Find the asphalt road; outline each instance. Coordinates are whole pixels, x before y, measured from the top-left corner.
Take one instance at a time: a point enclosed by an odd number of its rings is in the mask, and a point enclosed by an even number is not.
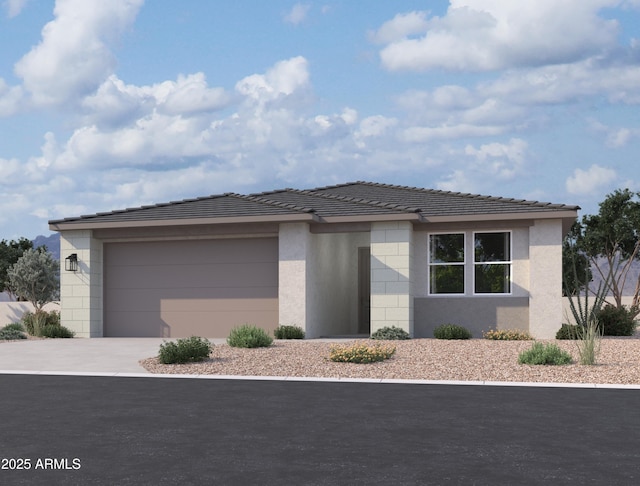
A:
[[[640,485],[640,390],[472,386],[188,379],[182,378],[0,375],[0,485],[379,485],[434,485],[459,484],[496,485],[575,484]]]

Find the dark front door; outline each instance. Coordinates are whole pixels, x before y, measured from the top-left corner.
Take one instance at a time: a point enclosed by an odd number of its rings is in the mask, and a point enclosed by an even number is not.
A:
[[[358,328],[358,333],[363,334],[370,334],[370,288],[371,268],[370,247],[363,247],[358,249],[358,286],[359,310],[358,315],[359,319]]]

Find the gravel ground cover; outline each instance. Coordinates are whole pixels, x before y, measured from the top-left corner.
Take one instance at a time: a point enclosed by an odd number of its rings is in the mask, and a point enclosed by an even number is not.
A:
[[[369,341],[396,345],[396,353],[390,360],[369,364],[335,363],[328,360],[330,347],[336,343],[311,340],[275,340],[273,346],[266,348],[246,349],[232,348],[225,344],[215,346],[208,360],[198,363],[167,365],[160,364],[156,357],[141,360],[140,364],[151,373],[178,374],[204,374],[227,375],[348,378],[484,381],[616,384],[640,384],[640,340],[637,335],[632,338],[619,338],[607,337],[602,340],[598,364],[591,366],[575,364],[578,359],[576,342],[555,340],[543,341],[556,344],[574,357],[574,364],[559,366],[518,365],[518,354],[531,347],[533,341],[495,341],[483,339],[452,341],[429,339],[416,339],[405,341]]]

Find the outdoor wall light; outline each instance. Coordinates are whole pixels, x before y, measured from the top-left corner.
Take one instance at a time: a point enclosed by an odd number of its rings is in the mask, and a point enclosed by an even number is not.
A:
[[[74,253],[69,255],[69,256],[65,258],[65,270],[74,272],[78,270],[78,262],[77,255],[78,254]]]

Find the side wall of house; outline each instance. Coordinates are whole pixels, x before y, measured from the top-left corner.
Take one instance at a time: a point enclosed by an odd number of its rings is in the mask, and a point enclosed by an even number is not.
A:
[[[91,230],[81,230],[79,231],[61,231],[61,255],[60,259],[61,269],[60,276],[61,324],[74,331],[77,337],[103,337],[103,250],[102,241],[93,238]],[[78,259],[78,268],[76,272],[65,271],[65,258],[76,252]]]

